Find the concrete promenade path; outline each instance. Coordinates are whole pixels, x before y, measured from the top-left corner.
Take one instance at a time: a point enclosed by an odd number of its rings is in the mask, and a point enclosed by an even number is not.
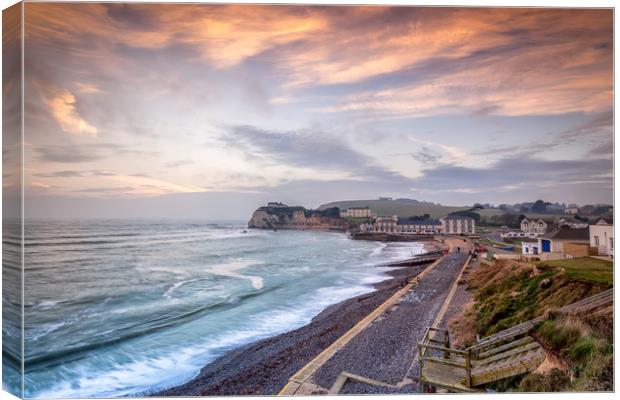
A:
[[[440,312],[445,312],[448,304],[445,300],[450,293],[454,293],[454,287],[461,271],[468,259],[471,244],[459,238],[450,238],[445,240],[451,249],[449,253],[421,273],[418,279],[414,278],[411,282],[365,318],[292,377],[279,394],[284,395],[332,394],[409,393],[417,391],[418,368],[417,357],[417,344],[422,338],[427,327],[434,323]],[[457,247],[462,248],[459,253]]]

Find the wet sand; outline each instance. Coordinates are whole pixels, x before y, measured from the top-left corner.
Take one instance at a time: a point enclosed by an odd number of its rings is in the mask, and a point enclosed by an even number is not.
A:
[[[430,264],[424,264],[407,266],[388,272],[391,278],[376,284],[375,291],[346,300],[327,308],[314,318],[310,324],[289,332],[244,346],[226,354],[203,368],[195,379],[181,385],[151,395],[158,396],[248,395],[276,395],[287,382],[289,378],[327,347],[406,284],[412,278]],[[437,250],[437,243],[429,243],[427,251]]]

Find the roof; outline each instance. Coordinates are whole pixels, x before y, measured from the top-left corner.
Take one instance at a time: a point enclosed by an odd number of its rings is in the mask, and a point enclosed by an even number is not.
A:
[[[541,219],[536,219],[538,220],[524,218],[521,222],[521,223],[525,222],[530,223],[542,223],[546,224],[546,222],[545,221]]]
[[[581,228],[575,229],[565,228],[561,228],[552,231],[540,237],[544,239],[561,240],[589,240],[589,228]]]
[[[421,220],[415,220],[411,218],[402,218],[404,219],[399,218],[398,221],[398,225],[441,225],[440,221],[438,220],[433,219]]]
[[[457,215],[453,214],[449,214],[445,216],[440,219],[445,219],[462,220],[473,220],[473,218],[468,216]]]
[[[611,217],[602,217],[597,220],[596,225],[613,225],[613,218]]]

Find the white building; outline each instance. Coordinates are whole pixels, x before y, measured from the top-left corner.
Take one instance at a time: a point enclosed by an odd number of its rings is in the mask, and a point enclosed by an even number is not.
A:
[[[564,211],[565,214],[577,214],[579,213],[579,209],[577,205],[575,204],[570,204]]]
[[[440,220],[445,234],[475,234],[475,220],[471,217],[456,215],[448,215],[441,218]]]
[[[398,219],[397,215],[394,215],[390,217],[377,217],[372,225],[373,229],[372,231],[376,232],[389,233],[396,233],[397,229],[397,225]]]
[[[523,232],[517,231],[509,231],[507,232],[501,232],[500,235],[503,238],[519,238],[534,237],[538,236],[535,234],[531,234]]]
[[[540,247],[538,242],[524,242],[526,241],[522,242],[522,254],[527,255],[539,255],[540,253]]]
[[[409,218],[404,219],[400,219],[397,221],[399,233],[404,234],[423,234],[421,235],[429,234],[431,235],[443,233],[443,227],[440,221],[436,220],[417,220]]]
[[[534,235],[540,235],[546,233],[547,229],[547,225],[544,221],[540,219],[536,221],[531,221],[526,218],[521,221],[520,227],[521,231],[525,233],[529,236]]]
[[[409,218],[405,219],[400,219],[395,215],[388,217],[378,217],[371,223],[361,224],[359,229],[363,232],[387,233],[409,235],[433,235],[443,233],[443,226],[438,220],[414,220]]]
[[[589,226],[589,235],[590,247],[596,247],[599,255],[607,255],[613,257],[614,247],[613,237],[614,235],[614,228],[613,223],[609,220],[601,219],[595,224]]]
[[[556,223],[558,228],[567,227],[574,229],[579,229],[588,228],[589,224],[586,222],[581,221],[576,219],[572,217],[568,217],[566,218],[560,218]]]
[[[349,217],[356,218],[374,218],[375,216],[368,207],[352,207],[345,210],[340,210],[340,217],[345,218]]]

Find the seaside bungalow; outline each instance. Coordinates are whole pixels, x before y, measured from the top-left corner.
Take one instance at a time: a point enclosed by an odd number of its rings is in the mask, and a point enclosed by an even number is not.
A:
[[[601,218],[593,225],[589,225],[589,246],[596,248],[597,254],[613,257],[614,247],[613,239],[614,231],[613,220]]]
[[[537,242],[522,242],[522,254],[527,256],[528,255],[533,256],[540,254],[540,250],[539,243]]]
[[[475,220],[471,217],[456,215],[453,214],[442,217],[440,220],[442,227],[443,233],[448,234],[475,234]]]
[[[550,258],[579,257],[588,255],[587,246],[589,246],[589,233],[587,228],[576,229],[572,229],[564,227],[545,234],[539,237],[538,242],[539,250],[541,254],[546,254]]]
[[[500,235],[503,238],[518,238],[535,237],[539,235],[535,234],[531,234],[523,232],[517,231],[509,231],[507,232],[501,232]]]
[[[521,231],[527,234],[528,236],[533,235],[541,235],[547,232],[547,223],[540,219],[536,221],[531,221],[526,218],[524,218],[521,223],[520,226]]]
[[[345,210],[340,210],[340,217],[343,218],[351,217],[352,218],[373,218],[377,216],[372,213],[369,207],[352,207]]]

